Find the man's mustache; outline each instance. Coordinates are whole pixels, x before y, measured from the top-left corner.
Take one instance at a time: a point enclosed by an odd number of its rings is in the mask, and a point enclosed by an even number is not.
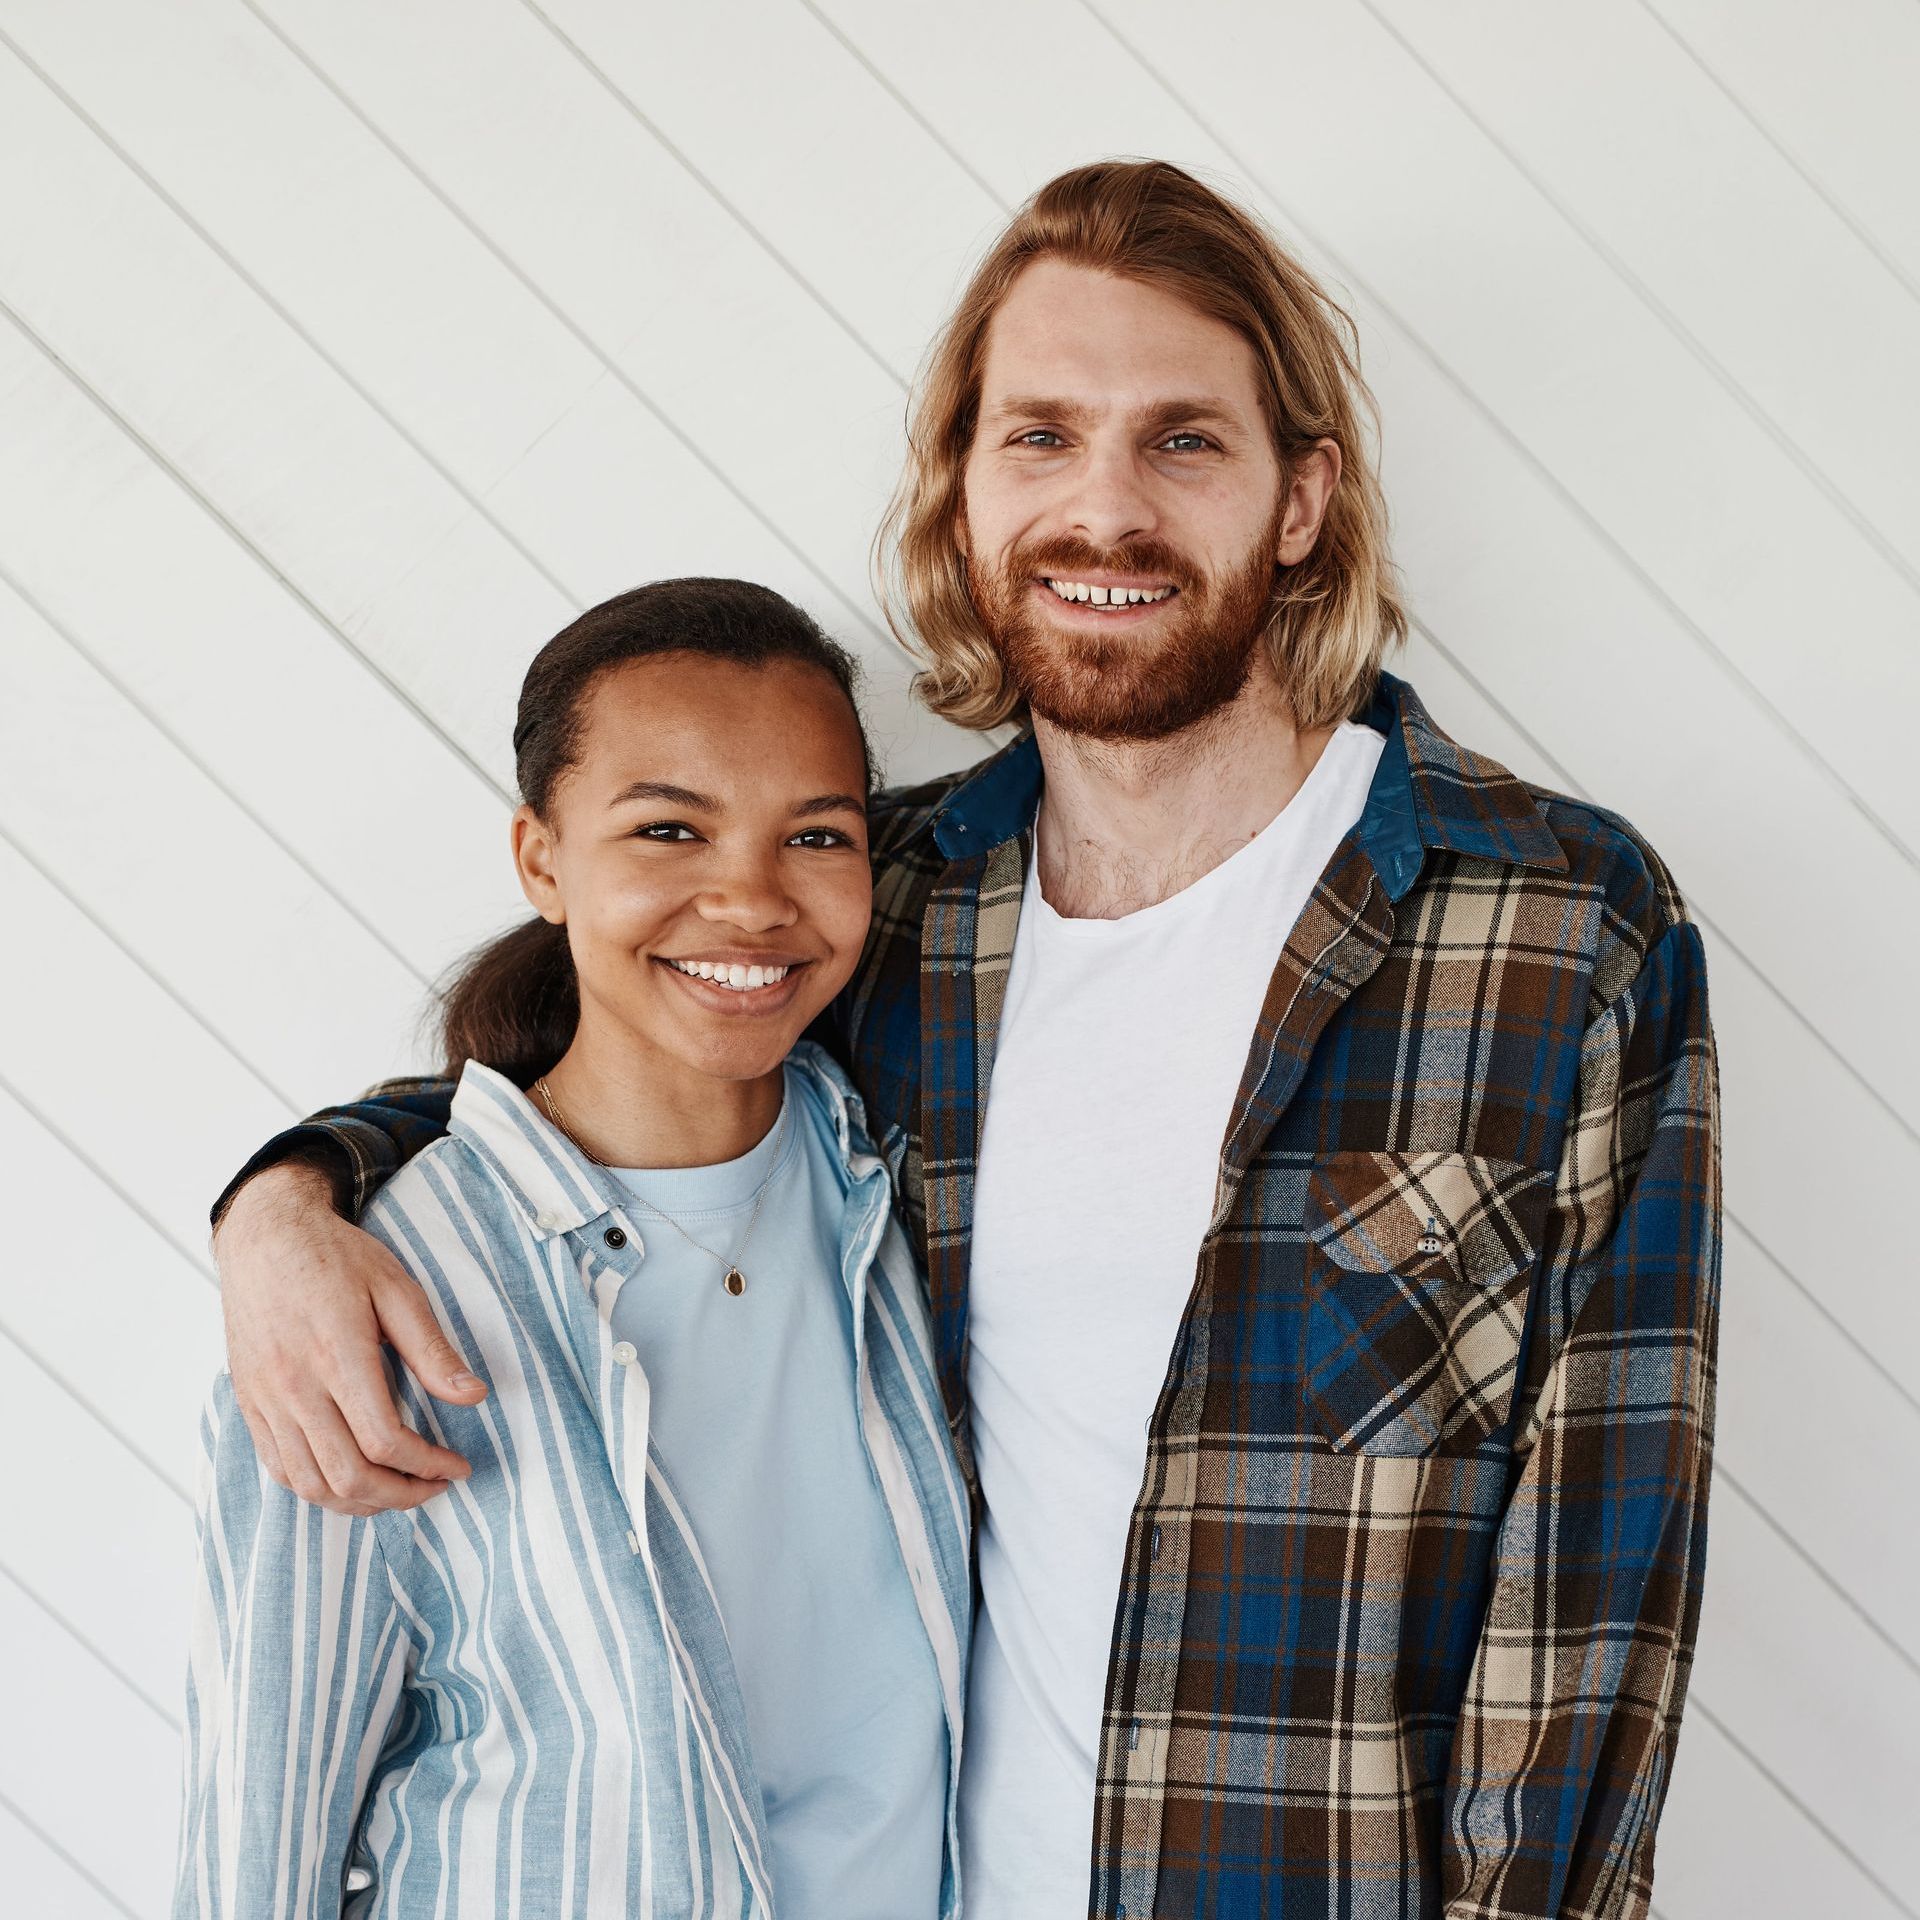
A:
[[[1062,537],[1015,549],[1008,559],[1007,572],[1010,577],[1035,576],[1072,578],[1081,573],[1108,572],[1149,577],[1171,583],[1184,594],[1191,591],[1199,572],[1176,548],[1159,540],[1143,539],[1102,548],[1088,542]]]

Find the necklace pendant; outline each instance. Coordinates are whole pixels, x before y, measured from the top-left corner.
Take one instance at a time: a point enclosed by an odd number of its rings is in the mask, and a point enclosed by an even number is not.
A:
[[[744,1292],[747,1284],[745,1276],[737,1266],[730,1266],[724,1277],[723,1284],[728,1294],[737,1297]]]

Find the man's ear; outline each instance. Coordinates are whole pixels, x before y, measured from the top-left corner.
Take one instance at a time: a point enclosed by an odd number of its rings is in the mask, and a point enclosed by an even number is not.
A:
[[[556,835],[532,808],[523,802],[515,810],[510,825],[511,844],[517,874],[524,896],[545,921],[558,925],[566,923],[566,911],[555,869]]]
[[[1343,467],[1338,443],[1325,437],[1295,460],[1288,482],[1285,513],[1276,558],[1281,565],[1293,566],[1306,558],[1315,546]]]

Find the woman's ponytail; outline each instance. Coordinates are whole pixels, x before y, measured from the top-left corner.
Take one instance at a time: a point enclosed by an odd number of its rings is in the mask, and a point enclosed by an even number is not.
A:
[[[442,1056],[447,1077],[457,1077],[468,1058],[478,1060],[525,1087],[556,1064],[569,1047],[579,1018],[578,987],[565,926],[536,917],[473,952],[441,997],[440,1026]]]

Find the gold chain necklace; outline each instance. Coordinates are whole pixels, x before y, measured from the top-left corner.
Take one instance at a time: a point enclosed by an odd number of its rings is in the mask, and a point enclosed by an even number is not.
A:
[[[744,1257],[772,1182],[771,1167],[767,1179],[763,1182],[735,1259],[731,1261],[697,1240],[670,1214],[637,1194],[628,1194],[637,1204],[669,1225],[691,1245],[724,1267],[723,1284],[728,1294],[737,1298],[746,1291],[747,1280],[739,1262]],[[539,1095],[554,1125],[595,1165],[607,1165],[589,1150],[563,1117],[551,1090],[543,1075],[531,1089]],[[788,1122],[788,1108],[784,1098],[779,1133],[783,1142]],[[774,1168],[779,1164],[780,1148],[777,1142],[772,1158]]]

